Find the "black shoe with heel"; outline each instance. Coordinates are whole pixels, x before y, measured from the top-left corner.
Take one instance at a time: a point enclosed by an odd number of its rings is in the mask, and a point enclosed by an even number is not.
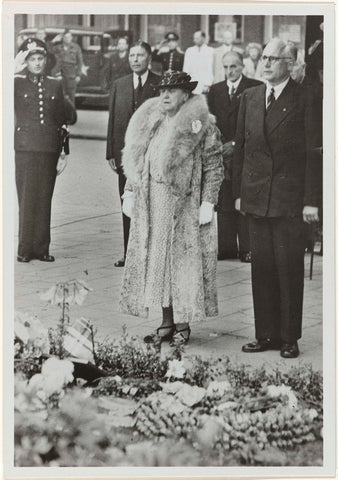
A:
[[[171,325],[173,326],[162,326],[157,328],[156,331],[151,334],[144,337],[144,342],[147,343],[153,343],[165,341],[169,341],[172,339],[175,332],[175,325]],[[161,331],[163,331],[162,335]]]
[[[170,342],[171,347],[172,346],[176,344],[178,341],[178,343],[187,344],[189,340],[191,331],[189,324],[182,324],[180,325],[176,325],[175,331]]]

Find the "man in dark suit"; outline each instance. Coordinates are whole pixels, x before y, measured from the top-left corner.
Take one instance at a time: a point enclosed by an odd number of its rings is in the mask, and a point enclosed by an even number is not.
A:
[[[237,209],[245,212],[248,218],[252,259],[252,279],[256,340],[243,346],[243,352],[259,352],[271,349],[279,349],[283,358],[296,358],[299,353],[297,341],[301,336],[304,275],[305,223],[318,222],[318,209],[320,193],[320,164],[316,157],[316,148],[320,142],[320,136],[314,98],[306,87],[296,84],[290,77],[294,61],[289,46],[279,39],[274,39],[266,45],[262,56],[264,77],[268,83],[248,90],[242,95],[236,133],[233,169],[233,191]]]
[[[224,55],[223,59],[224,73],[227,79],[214,85],[209,89],[208,100],[210,111],[216,118],[218,128],[221,132],[224,145],[223,155],[226,166],[226,176],[222,184],[219,195],[217,212],[218,230],[218,256],[219,260],[231,258],[237,258],[238,254],[242,262],[250,262],[250,248],[248,228],[245,216],[236,211],[232,194],[231,179],[232,161],[237,119],[241,95],[248,88],[262,84],[259,81],[245,77],[242,73],[244,67],[242,54],[234,51],[230,51]],[[237,234],[239,241],[237,247]]]
[[[165,39],[160,44],[152,53],[152,61],[161,63],[162,69],[162,73],[168,70],[181,71],[183,70],[184,57],[184,53],[180,52],[178,48],[178,44],[179,36],[174,32],[168,32],[165,37]],[[161,52],[161,48],[167,43],[168,51]]]
[[[133,73],[120,78],[113,83],[110,98],[106,157],[111,167],[118,175],[119,191],[120,197],[123,195],[126,179],[121,166],[121,153],[124,146],[124,139],[126,130],[130,119],[134,112],[145,100],[158,95],[158,91],[150,86],[159,82],[160,77],[149,70],[149,66],[151,59],[151,48],[149,44],[139,41],[130,47],[129,58],[130,67]],[[124,257],[113,265],[121,268],[124,264],[128,241],[130,224],[130,219],[122,213],[123,217],[124,253]]]

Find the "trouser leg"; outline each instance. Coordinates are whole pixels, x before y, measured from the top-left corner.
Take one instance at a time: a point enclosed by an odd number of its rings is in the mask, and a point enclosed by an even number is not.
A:
[[[18,254],[20,256],[31,256],[33,253],[34,227],[35,213],[37,202],[37,195],[36,195],[38,179],[38,170],[36,160],[36,154],[33,152],[15,152],[15,166],[16,184],[19,208],[19,231]]]
[[[41,256],[49,254],[50,236],[51,207],[56,177],[56,167],[58,159],[58,154],[52,153],[40,153],[39,168],[37,193],[37,202],[34,226],[34,236],[33,251],[36,256]]]
[[[255,321],[256,339],[273,338],[279,338],[280,328],[280,297],[278,275],[275,258],[271,219],[267,218],[256,218],[251,215],[247,215],[248,221],[252,256],[251,261],[251,268],[253,299]]]
[[[126,255],[129,237],[130,223],[130,218],[126,216],[126,215],[122,213],[123,226],[123,230],[124,252],[124,258]],[[121,203],[122,206],[122,198],[121,198],[124,192],[125,182],[126,184],[126,178],[124,174],[123,173],[119,173],[118,177],[119,191]]]
[[[171,306],[169,307],[162,307],[162,326],[170,326],[174,324],[174,322],[173,307]]]
[[[306,240],[306,232],[305,225],[301,216],[297,217],[284,217],[273,219],[273,237],[276,265],[278,273],[280,296],[280,338],[287,343],[293,343],[301,337],[302,323],[303,292],[304,286],[304,255]]]
[[[70,100],[73,104],[75,107],[75,97],[77,86],[75,78],[73,78],[63,77],[63,85],[64,95],[69,97]]]
[[[239,247],[239,253],[248,253],[250,250],[249,231],[247,217],[243,215],[238,212],[237,215],[237,219]]]
[[[225,211],[219,210],[217,213],[218,237],[218,254],[219,258],[236,258],[237,254],[237,219],[235,211]]]

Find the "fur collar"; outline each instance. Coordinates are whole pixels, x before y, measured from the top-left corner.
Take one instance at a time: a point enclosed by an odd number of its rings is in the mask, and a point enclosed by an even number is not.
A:
[[[211,118],[205,97],[201,95],[196,95],[187,100],[169,125],[160,150],[158,160],[165,183],[182,192],[181,188],[185,188],[186,184],[190,183],[194,151],[204,137],[210,124]],[[142,184],[142,174],[144,166],[144,157],[150,141],[156,130],[165,119],[165,115],[161,110],[159,97],[155,97],[144,102],[131,118],[125,137],[125,146],[122,157],[122,163],[125,175],[131,184],[136,186]]]

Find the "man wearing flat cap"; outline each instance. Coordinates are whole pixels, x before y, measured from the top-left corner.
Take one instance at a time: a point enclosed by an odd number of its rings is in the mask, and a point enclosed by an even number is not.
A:
[[[165,37],[165,38],[153,52],[152,55],[152,60],[161,64],[162,68],[162,73],[168,70],[177,71],[183,71],[184,55],[178,48],[178,44],[179,36],[174,32],[168,32]]]
[[[14,145],[15,149],[15,166],[16,182],[19,205],[19,240],[17,260],[22,263],[27,263],[34,259],[46,262],[54,262],[54,257],[49,254],[51,204],[54,187],[57,174],[62,172],[66,165],[66,160],[63,154],[60,158],[61,151],[65,154],[69,153],[67,140],[68,136],[67,122],[74,123],[76,116],[75,110],[71,106],[66,104],[60,82],[54,78],[44,74],[47,60],[47,48],[44,42],[35,38],[28,38],[22,44],[15,60],[16,72],[22,72],[15,75],[14,87],[15,131]]]

